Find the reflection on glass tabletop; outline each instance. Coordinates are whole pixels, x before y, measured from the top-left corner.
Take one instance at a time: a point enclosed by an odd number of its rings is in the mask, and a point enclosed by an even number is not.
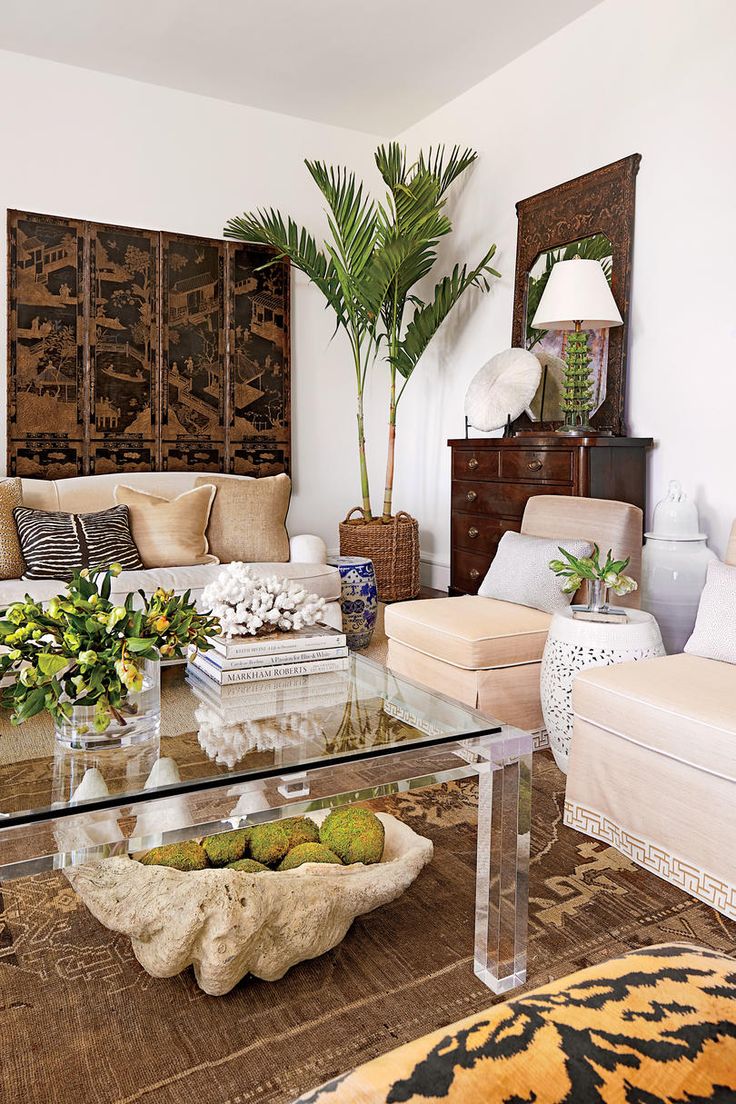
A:
[[[193,793],[233,782],[273,777],[339,762],[350,762],[502,731],[500,725],[469,708],[415,684],[358,655],[352,656],[349,670],[223,687],[199,678],[181,665],[162,671],[160,739],[123,748],[71,751],[55,742],[52,720],[45,714],[14,728],[6,711],[0,712],[0,829],[100,809],[120,808],[134,799]]]

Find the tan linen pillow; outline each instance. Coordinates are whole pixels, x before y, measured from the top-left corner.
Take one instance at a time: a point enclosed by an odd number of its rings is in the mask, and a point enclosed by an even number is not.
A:
[[[219,562],[217,556],[209,553],[206,531],[210,512],[216,489],[211,483],[194,488],[170,500],[124,485],[115,487],[115,502],[129,507],[132,534],[145,568],[187,566]]]
[[[214,484],[218,491],[211,512],[207,535],[210,549],[222,563],[237,561],[248,563],[271,562],[288,562],[290,557],[289,538],[285,523],[291,494],[291,479],[284,473],[275,476],[246,479],[237,479],[202,476],[197,479],[196,485]]]
[[[17,579],[23,576],[25,569],[21,548],[13,513],[13,508],[22,506],[22,483],[20,478],[9,478],[0,481],[0,579]]]

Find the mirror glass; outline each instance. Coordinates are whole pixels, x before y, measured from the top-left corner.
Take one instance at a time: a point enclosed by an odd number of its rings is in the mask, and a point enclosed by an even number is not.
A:
[[[529,272],[526,291],[525,314],[525,347],[539,358],[543,369],[540,384],[527,412],[532,421],[554,422],[563,420],[564,416],[560,406],[565,360],[567,332],[554,330],[535,330],[531,324],[553,267],[557,261],[578,257],[600,261],[609,284],[612,276],[613,248],[609,238],[602,234],[598,234],[539,253]],[[591,357],[591,372],[594,383],[594,413],[605,399],[608,358],[609,329],[589,331],[589,349]]]

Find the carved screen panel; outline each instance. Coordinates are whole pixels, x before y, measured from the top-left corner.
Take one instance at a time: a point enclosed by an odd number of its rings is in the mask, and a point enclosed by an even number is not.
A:
[[[163,234],[162,239],[162,379],[161,410],[162,465],[167,471],[188,468],[225,471],[225,431],[226,403],[225,342],[224,243],[191,237]]]
[[[8,213],[8,327],[8,467],[15,474],[45,478],[109,472],[195,469],[266,475],[290,470],[289,264],[282,261],[263,269],[272,253],[265,247],[12,211]]]
[[[90,467],[91,473],[156,469],[158,460],[156,434],[158,415],[157,357],[158,331],[158,233],[112,226],[90,225],[90,281],[89,364],[90,393],[89,410]]]
[[[289,470],[290,414],[289,298],[289,264],[281,261],[264,268],[272,254],[266,247],[248,244],[238,245],[230,243],[228,247],[229,379],[229,443],[230,470],[236,474],[267,475]]]
[[[27,477],[56,478],[77,474],[85,465],[84,333],[85,329],[84,262],[84,224],[74,220],[13,212],[9,214],[8,323],[8,442],[11,473]]]

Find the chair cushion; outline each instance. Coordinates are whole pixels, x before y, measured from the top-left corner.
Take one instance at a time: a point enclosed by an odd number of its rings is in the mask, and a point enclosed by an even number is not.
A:
[[[249,563],[266,561],[287,562],[290,556],[289,536],[286,527],[286,520],[291,494],[291,480],[287,474],[282,474],[254,479],[234,480],[228,477],[200,476],[196,481],[195,486],[208,484],[216,486],[216,495],[212,505],[206,533],[210,551],[222,563],[237,561]]]
[[[550,614],[508,602],[477,596],[462,596],[451,598],[422,600],[387,606],[385,617],[386,634],[391,639],[455,666],[473,670],[537,661],[541,659],[551,618]]]
[[[732,957],[687,944],[668,944],[635,951],[555,981],[501,1003],[391,1051],[305,1095],[296,1104],[383,1104],[402,1101],[411,1104],[496,1104],[527,1101],[561,1104],[566,1101],[594,1102],[727,1101],[736,1089],[736,977]]]
[[[687,654],[678,654],[609,666],[590,668],[576,676],[573,687],[573,707],[575,716],[642,746],[728,779],[736,779],[736,666]]]

